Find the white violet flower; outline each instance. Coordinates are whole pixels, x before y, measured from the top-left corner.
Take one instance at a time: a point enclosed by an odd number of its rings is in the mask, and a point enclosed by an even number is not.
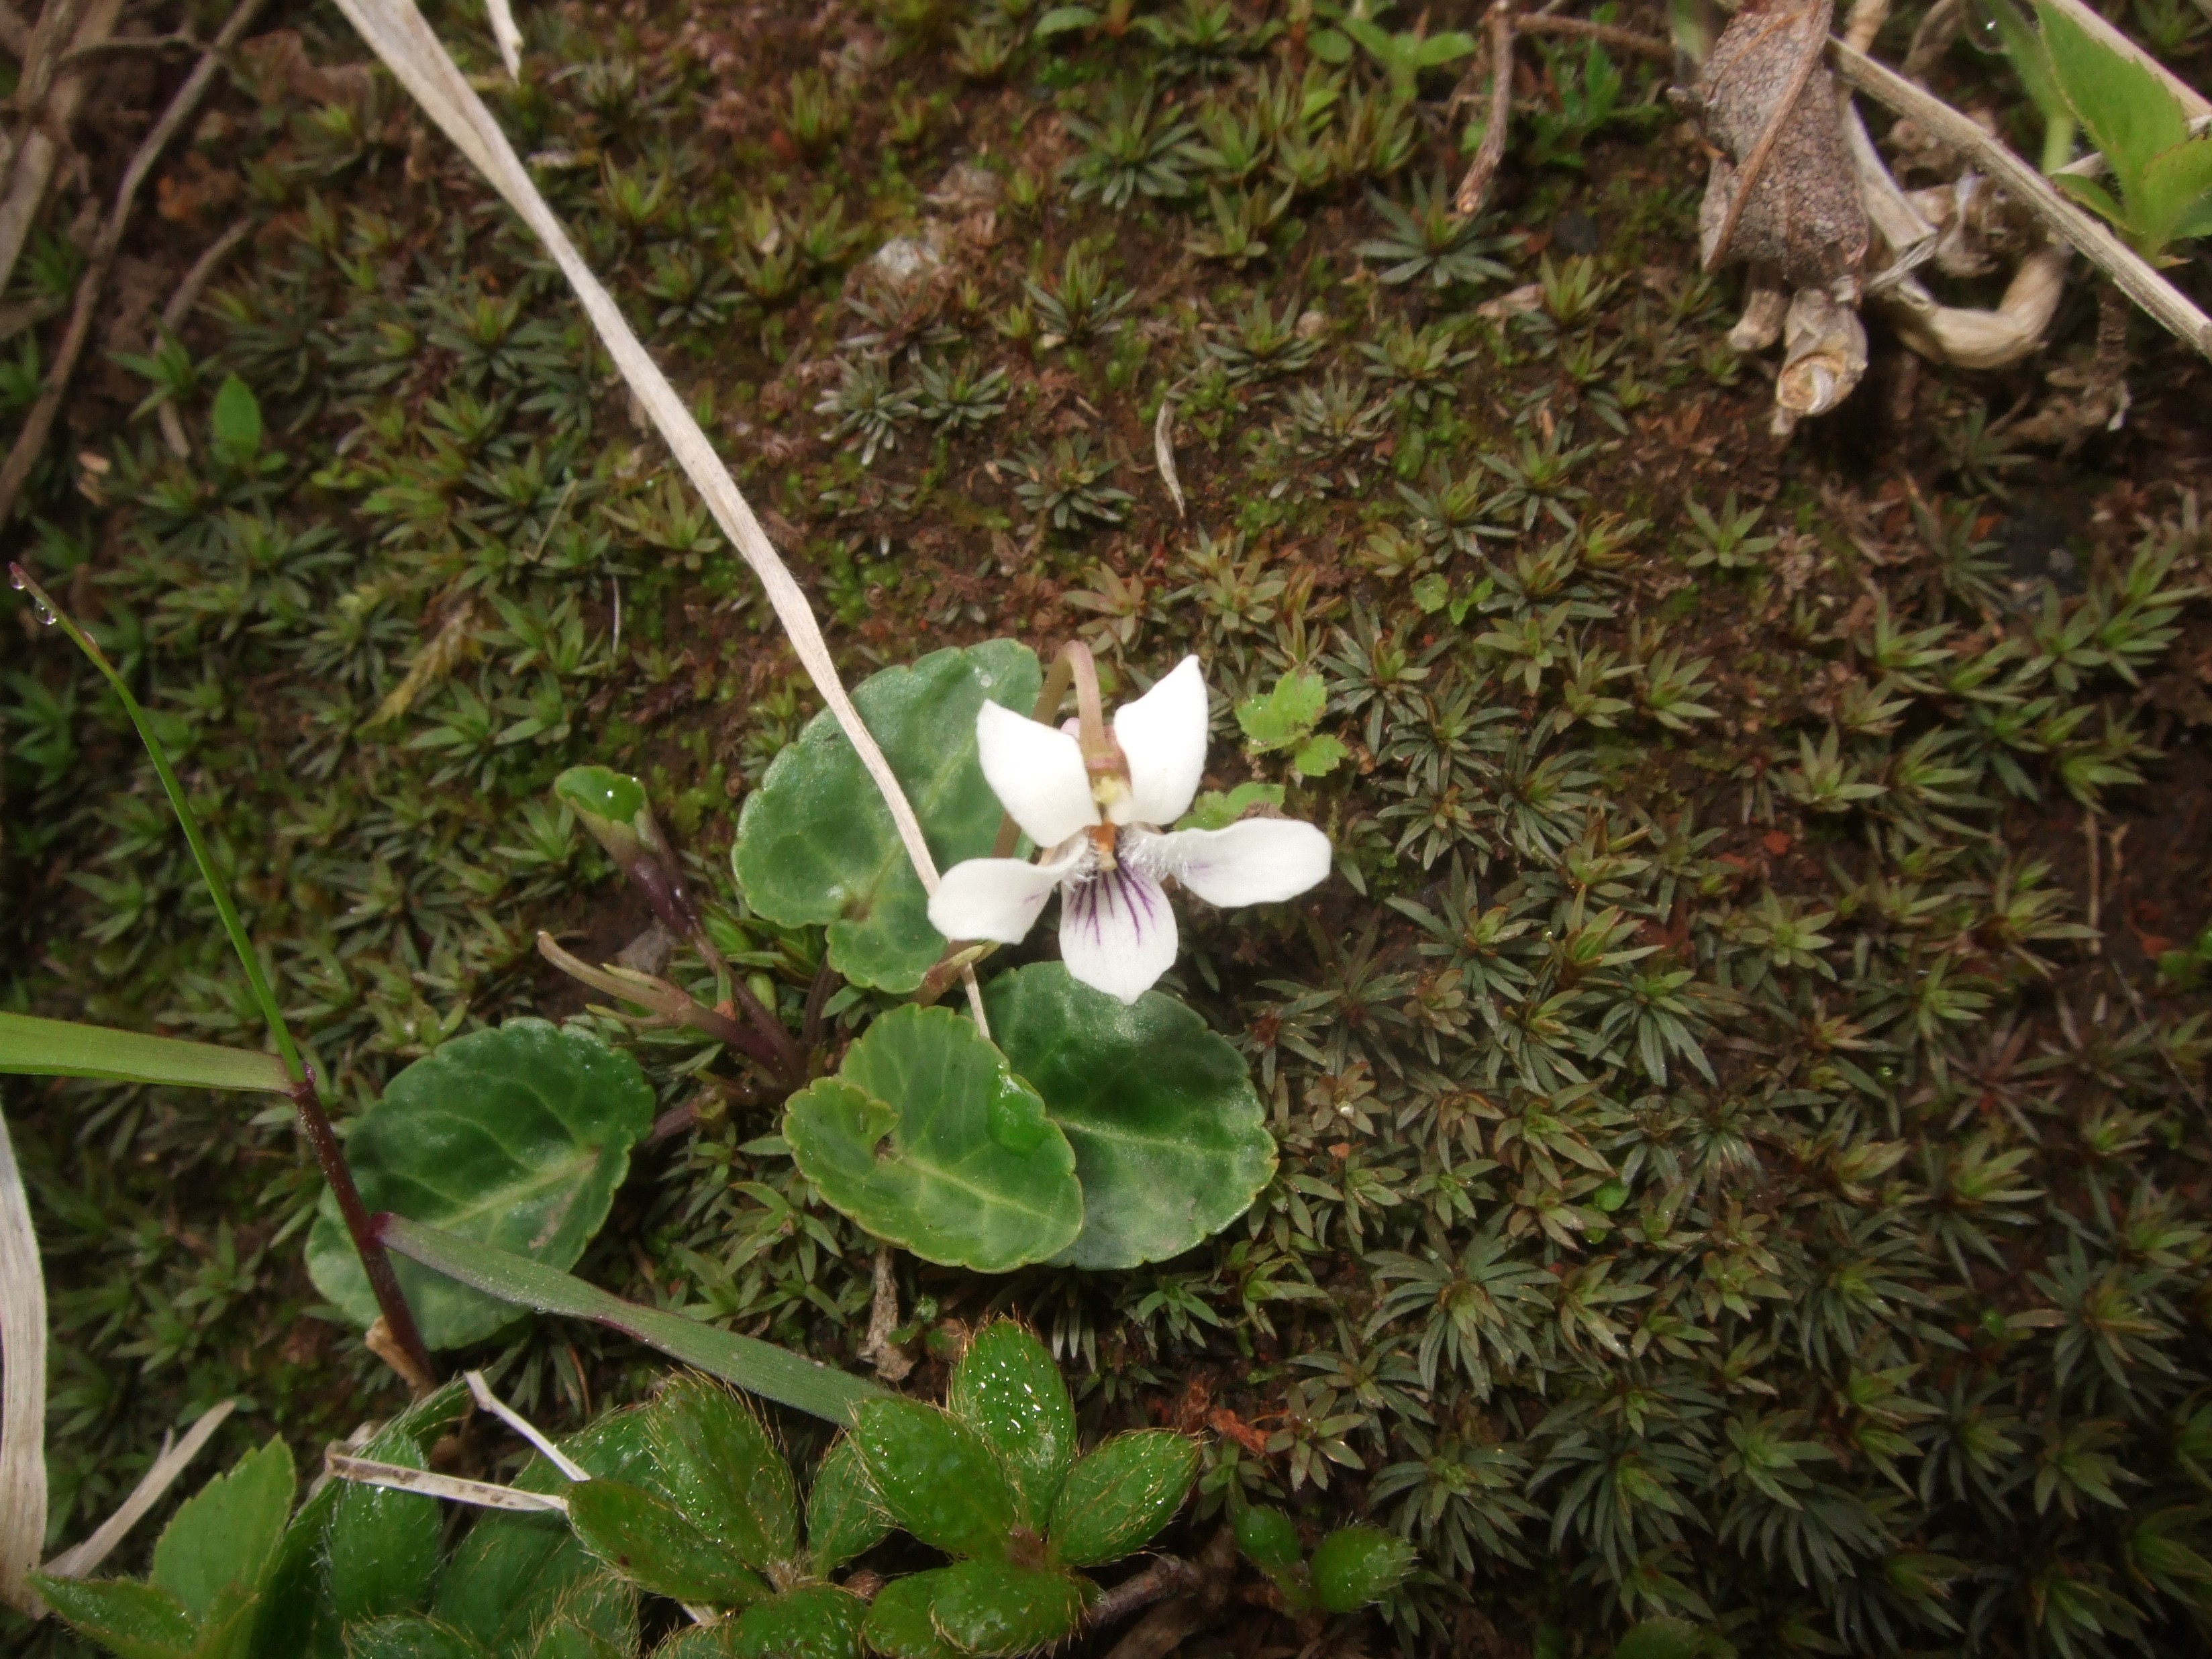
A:
[[[1328,836],[1313,823],[1281,818],[1249,818],[1218,830],[1162,831],[1189,809],[1203,773],[1207,733],[1207,696],[1197,658],[1190,656],[1139,698],[1116,709],[1109,735],[1097,719],[1095,679],[1087,687],[1091,742],[986,702],[976,721],[982,772],[1010,816],[1044,853],[1036,863],[994,857],[965,861],[946,872],[927,909],[931,924],[951,939],[1018,943],[1028,934],[1055,887],[1061,892],[1060,946],[1065,966],[1076,979],[1133,1004],[1174,963],[1177,927],[1161,882],[1170,877],[1208,903],[1226,907],[1289,900],[1327,877],[1333,856]]]

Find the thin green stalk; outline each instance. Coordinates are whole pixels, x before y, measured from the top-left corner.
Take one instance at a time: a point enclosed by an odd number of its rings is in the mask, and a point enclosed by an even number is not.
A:
[[[58,625],[109,683],[131,720],[173,806],[228,937],[244,969],[289,1077],[295,1084],[307,1080],[307,1072],[289,1033],[262,964],[213,862],[187,798],[143,710],[118,672],[74,619],[58,607],[20,564],[9,565],[12,585],[32,597],[42,622]]]
[[[868,1379],[814,1362],[775,1345],[719,1329],[680,1315],[633,1304],[569,1274],[504,1250],[387,1213],[374,1218],[373,1231],[389,1248],[447,1277],[512,1305],[601,1323],[746,1390],[837,1424],[848,1423],[854,1407],[868,1400],[887,1397],[889,1391]]]

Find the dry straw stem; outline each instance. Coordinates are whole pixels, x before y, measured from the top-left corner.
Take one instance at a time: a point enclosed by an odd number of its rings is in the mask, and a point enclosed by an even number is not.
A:
[[[0,195],[0,293],[7,290],[20,255],[46,200],[64,147],[57,135],[67,135],[79,112],[87,93],[85,72],[72,70],[60,74],[45,96],[43,107],[20,140],[4,195]],[[34,58],[43,53],[57,63],[64,52],[96,46],[108,39],[122,10],[121,0],[98,0],[78,23],[70,41],[60,41],[46,17],[41,19],[42,28],[33,32],[21,60],[28,82]]]
[[[398,79],[544,244],[572,286],[617,365],[723,532],[760,580],[790,642],[881,793],[924,890],[934,893],[939,876],[915,813],[885,757],[847,694],[809,604],[708,440],[667,379],[631,330],[618,306],[574,247],[492,116],[410,0],[338,0],[340,9]],[[965,976],[970,1009],[980,1029],[986,1022],[972,971]]]
[[[1970,119],[1929,92],[1844,42],[1831,39],[1831,53],[1841,78],[1896,113],[1909,117],[1933,136],[1972,157],[2017,199],[2105,272],[2128,297],[2166,328],[2209,358],[2212,358],[2212,320],[2100,222],[2057,192],[2035,168]]]
[[[89,1537],[52,1559],[43,1570],[49,1577],[82,1578],[94,1571],[136,1524],[162,1498],[168,1488],[194,1459],[236,1407],[236,1401],[225,1401],[208,1409],[197,1419],[179,1442],[166,1433],[161,1451],[123,1503]]]
[[[118,255],[138,193],[166,147],[185,124],[212,83],[222,59],[260,9],[264,0],[242,0],[135,151],[119,183],[112,209],[100,228],[55,362],[0,471],[0,525],[10,519],[19,494],[44,449],[76,364],[89,338],[100,295]]]
[[[556,1494],[544,1494],[331,1451],[325,1454],[325,1471],[336,1479],[458,1502],[481,1508],[513,1511],[568,1513],[568,1501]]]
[[[39,1564],[46,1523],[47,1487],[44,1444],[46,1389],[47,1320],[42,1267],[25,1188],[7,1131],[4,1115],[0,1115],[0,1599],[30,1612],[40,1606],[27,1577]]]
[[[1455,193],[1454,207],[1461,216],[1472,216],[1480,210],[1504,156],[1510,117],[1514,23],[1510,0],[1495,0],[1487,15],[1492,71],[1491,100],[1487,123],[1476,153]]]

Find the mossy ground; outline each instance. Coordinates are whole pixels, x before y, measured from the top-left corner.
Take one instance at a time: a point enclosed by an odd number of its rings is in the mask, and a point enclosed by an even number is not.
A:
[[[1123,688],[1197,650],[1219,696],[1212,785],[1267,779],[1338,839],[1341,876],[1274,914],[1187,915],[1180,989],[1246,1049],[1273,1112],[1283,1168],[1246,1221],[1183,1260],[1128,1274],[977,1277],[902,1263],[902,1340],[929,1366],[989,1310],[1021,1313],[1064,1355],[1092,1426],[1168,1420],[1210,1433],[1193,1548],[1236,1491],[1407,1530],[1425,1566],[1389,1620],[1415,1651],[1589,1652],[1632,1613],[1710,1615],[1746,1651],[2190,1650],[2209,1579],[2204,1033],[2193,970],[2155,965],[2206,927],[2206,683],[2203,371],[2142,324],[2128,425],[2060,462],[1989,435],[2041,367],[1979,380],[1927,368],[1878,337],[1875,374],[1843,413],[1785,443],[1765,436],[1767,380],[1724,345],[1733,284],[1693,270],[1700,152],[1631,70],[1620,111],[1594,129],[1583,51],[1535,47],[1498,209],[1473,228],[1425,224],[1462,160],[1443,82],[1409,104],[1365,64],[1310,65],[1297,20],[1200,4],[1023,45],[1035,18],[892,0],[884,9],[553,7],[530,14],[526,85],[505,88],[479,17],[436,13],[583,247],[657,351],[814,595],[849,676],[968,640],[1087,638]],[[453,1032],[517,1012],[581,1014],[531,947],[539,927],[608,957],[647,920],[546,792],[580,758],[638,771],[721,909],[717,929],[797,1024],[820,945],[748,919],[726,861],[741,800],[815,705],[749,578],[645,430],[550,264],[387,81],[315,77],[269,50],[169,167],[146,270],[177,271],[234,215],[256,228],[163,368],[93,364],[33,494],[32,566],[96,627],[149,702],[342,1110]],[[278,1429],[305,1449],[394,1405],[392,1376],[314,1304],[300,1247],[319,1185],[285,1110],[158,1091],[10,1083],[7,1109],[32,1180],[53,1291],[54,1536],[75,1539],[136,1479],[164,1429],[221,1397],[243,1400],[219,1453]],[[4,649],[9,1006],[251,1044],[258,1022],[148,768],[84,667],[24,611]],[[793,1173],[771,1107],[718,1083],[712,1052],[665,1033],[636,1040],[667,1108],[696,1104],[699,1125],[644,1150],[583,1274],[852,1364],[870,1313],[871,1247]],[[588,1329],[544,1322],[479,1359],[542,1421],[568,1424],[646,1387],[650,1359]],[[1342,762],[1315,778],[1240,747],[1233,706],[1302,670],[1322,675]],[[266,437],[252,457],[210,441],[210,394],[232,373],[257,394]],[[365,57],[334,11],[285,12],[325,70]],[[1164,397],[1188,512],[1177,513],[1152,459]],[[871,256],[899,236],[929,251],[904,283]],[[2085,351],[2094,305],[2076,291],[2054,351]],[[155,350],[143,300],[104,343]],[[148,389],[173,397],[190,453],[161,436]],[[51,246],[27,281],[66,283]]]

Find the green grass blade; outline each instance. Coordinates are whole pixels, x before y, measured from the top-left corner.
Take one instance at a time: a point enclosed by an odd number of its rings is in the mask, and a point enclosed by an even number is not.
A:
[[[504,1251],[388,1214],[377,1218],[376,1232],[386,1247],[459,1282],[516,1306],[597,1322],[752,1393],[842,1425],[857,1404],[888,1395],[882,1387],[866,1379],[820,1364],[770,1344],[717,1329],[684,1316],[630,1304],[570,1275]]]
[[[9,572],[16,587],[29,593],[45,617],[55,621],[109,683],[131,720],[171,803],[223,926],[276,1042],[287,1074],[294,1081],[304,1080],[307,1074],[257,952],[245,930],[227,888],[215,867],[187,798],[141,705],[106,655],[70,615],[61,610],[20,565],[12,565]]]
[[[290,1081],[282,1060],[273,1055],[93,1025],[0,1012],[0,1073],[97,1079],[124,1082],[288,1093]]]

